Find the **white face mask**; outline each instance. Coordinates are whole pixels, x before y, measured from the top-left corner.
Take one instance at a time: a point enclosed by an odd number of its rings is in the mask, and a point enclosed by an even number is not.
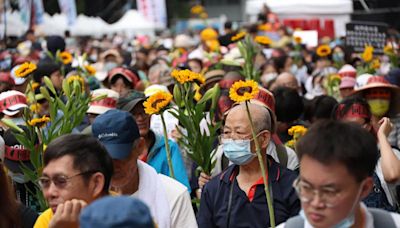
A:
[[[332,228],[349,228],[353,226],[355,222],[355,211],[356,207],[359,203],[361,192],[362,186],[358,191],[357,196],[354,202],[353,203],[351,210],[348,216],[333,226]],[[302,209],[299,214],[304,220],[308,221],[303,209]]]

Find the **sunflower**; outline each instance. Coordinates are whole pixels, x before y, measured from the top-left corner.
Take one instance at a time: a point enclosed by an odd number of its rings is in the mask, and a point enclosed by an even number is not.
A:
[[[187,82],[195,82],[199,84],[203,84],[205,83],[205,79],[203,75],[193,72],[187,69],[185,70],[174,70],[171,72],[171,76],[177,80],[180,84],[183,84]]]
[[[294,139],[292,139],[288,141],[284,144],[287,146],[291,148],[294,148],[295,147],[295,143],[296,143]]]
[[[267,24],[260,24],[262,25],[258,25],[257,29],[260,31],[270,31],[271,29],[271,25]]]
[[[41,109],[41,104],[37,103],[30,105],[30,110],[35,113],[38,113]]]
[[[211,52],[215,52],[219,51],[220,47],[220,45],[218,41],[219,40],[210,40],[206,41],[206,44],[208,48],[209,48]]]
[[[63,51],[65,52],[61,52],[59,55],[59,57],[64,65],[66,65],[72,62],[73,58],[71,54],[69,52]]]
[[[145,112],[150,115],[154,114],[158,114],[167,107],[170,103],[173,97],[170,93],[162,91],[158,92],[149,97],[144,103],[143,101],[143,105],[145,108]]]
[[[199,16],[200,16],[200,18],[204,19],[208,18],[208,14],[206,12],[202,12]]]
[[[235,42],[240,40],[244,38],[245,37],[247,33],[245,32],[242,32],[238,33],[231,38],[231,41]]]
[[[331,49],[328,45],[324,44],[325,45],[321,45],[318,47],[316,52],[318,56],[323,57],[325,57],[331,54]]]
[[[254,40],[256,40],[254,41],[262,45],[269,45],[273,42],[272,41],[269,37],[265,36],[256,36]]]
[[[40,118],[33,118],[32,120],[28,120],[28,124],[31,126],[41,127],[46,126],[44,125],[52,119],[48,118],[50,117],[44,116]]]
[[[288,134],[292,136],[300,134],[300,135],[304,135],[307,131],[307,128],[303,127],[305,126],[299,125],[295,125],[297,126],[293,126],[288,130]]]
[[[386,55],[390,55],[394,54],[394,50],[392,45],[387,45],[383,48],[385,49],[383,50]]]
[[[89,75],[95,75],[96,74],[96,70],[93,66],[89,65],[84,65],[85,70],[86,70]]]
[[[301,44],[302,42],[302,38],[298,36],[295,36],[294,38],[294,42],[297,44]]]
[[[84,80],[81,76],[77,75],[71,75],[73,76],[69,76],[67,79],[68,83],[73,83],[73,81],[77,81],[76,80],[80,82],[82,86],[83,84],[84,86]]]
[[[242,80],[235,82],[230,89],[229,94],[230,99],[236,102],[240,102],[247,101],[254,98],[257,94],[258,94],[259,90],[257,83],[253,80],[241,81]]]
[[[34,91],[39,87],[40,87],[40,83],[36,82],[33,82],[31,85],[31,90]]]
[[[19,78],[24,78],[26,77],[37,69],[37,67],[34,63],[30,62],[26,62],[22,64],[15,70],[15,76]]]
[[[371,66],[373,69],[379,69],[381,64],[380,65],[380,60],[377,58],[376,57],[373,61],[372,59]]]
[[[361,58],[366,62],[370,62],[373,58],[374,47],[369,45],[366,45],[366,46],[363,53],[362,52]]]
[[[200,85],[199,87],[196,83],[194,86],[195,93],[194,98],[197,102],[202,98],[202,94],[200,92]]]
[[[204,7],[200,5],[196,5],[191,8],[191,13],[194,14],[198,15],[204,12]]]

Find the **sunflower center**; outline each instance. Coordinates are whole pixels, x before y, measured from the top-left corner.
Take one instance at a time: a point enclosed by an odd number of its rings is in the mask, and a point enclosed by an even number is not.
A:
[[[151,106],[153,107],[151,108],[157,108],[157,104],[162,102],[166,99],[158,99],[154,101]]]
[[[248,86],[244,87],[242,87],[237,90],[237,94],[241,96],[243,96],[247,91],[247,93],[251,93],[252,91],[252,87]]]

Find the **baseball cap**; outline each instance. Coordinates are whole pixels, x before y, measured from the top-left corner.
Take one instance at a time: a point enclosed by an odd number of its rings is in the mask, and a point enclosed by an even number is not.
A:
[[[30,157],[30,151],[27,149],[22,145],[20,143],[15,137],[12,129],[7,129],[9,130],[6,130],[3,137],[5,146],[4,147],[4,163],[7,168],[14,173],[22,173],[22,168],[20,167],[24,166],[28,168],[33,169],[33,165],[31,164]],[[25,126],[20,125],[17,127],[19,127],[26,132],[28,132],[28,128]]]
[[[108,96],[98,101],[94,101],[89,104],[89,108],[87,112],[88,113],[98,114],[102,114],[111,109],[115,109],[117,106],[117,102],[119,97],[118,93],[112,90],[108,89],[97,89],[92,92],[92,97],[95,98],[105,95]]]
[[[129,196],[107,196],[99,199],[84,208],[80,216],[80,228],[90,228],[94,227],[99,228],[110,228],[108,227],[121,228],[133,227],[140,228],[153,228],[154,225],[149,208],[140,200]]]
[[[22,109],[28,107],[27,102],[27,100],[25,94],[15,90],[9,90],[11,91],[7,91],[0,93],[0,109],[5,115],[12,116],[16,114]]]
[[[144,93],[136,91],[133,91],[126,97],[119,100],[117,106],[122,110],[130,112],[137,104],[141,103],[146,100],[146,97]]]
[[[6,72],[0,72],[0,82],[3,82],[13,86],[14,84],[15,86],[15,82],[13,78],[12,78],[10,73]]]
[[[92,130],[93,134],[106,148],[110,156],[114,159],[122,160],[128,157],[131,153],[134,141],[140,137],[139,129],[132,115],[128,112],[115,109],[112,109],[96,117],[92,125]]]
[[[346,77],[342,77],[339,87],[339,89],[350,88],[354,88],[354,87],[356,84],[356,79],[352,77],[344,76]]]
[[[108,75],[108,81],[111,82],[111,81],[115,76],[120,75],[130,82],[132,85],[132,87],[136,87],[134,86],[140,81],[140,77],[130,70],[126,68],[120,67],[118,67],[111,70]]]

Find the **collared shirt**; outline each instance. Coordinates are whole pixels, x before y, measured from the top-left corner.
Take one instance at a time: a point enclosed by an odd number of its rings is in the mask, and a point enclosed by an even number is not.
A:
[[[239,170],[239,166],[235,165],[231,165],[225,171],[208,182],[203,189],[201,199],[200,208],[197,219],[199,227],[209,228],[214,227],[270,227],[269,215],[267,203],[265,195],[263,182],[259,180],[251,187],[248,193],[245,193],[239,186],[236,180],[236,176]],[[297,176],[296,173],[281,166],[269,156],[269,160],[271,164],[269,168],[269,177],[272,187],[272,194],[276,225],[279,224],[291,217],[297,215],[300,209],[300,202],[292,185],[293,182]],[[228,217],[228,205],[230,189],[233,183],[232,198],[229,220],[229,226],[227,225]]]

